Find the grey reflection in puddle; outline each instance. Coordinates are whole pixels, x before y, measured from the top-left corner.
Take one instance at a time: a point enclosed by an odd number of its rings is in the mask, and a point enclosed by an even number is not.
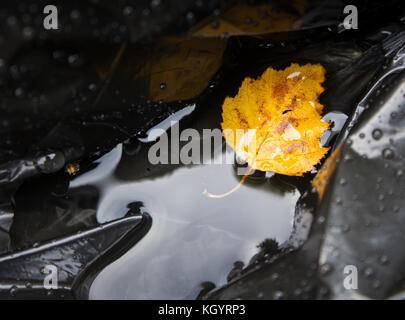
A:
[[[211,199],[202,194],[204,188],[214,193],[220,193],[231,189],[241,177],[235,177],[233,165],[197,165],[177,168],[170,173],[151,179],[145,179],[134,182],[119,180],[113,173],[121,157],[122,146],[118,145],[115,149],[98,160],[99,166],[72,181],[71,187],[90,183],[98,187],[101,193],[97,216],[99,221],[103,222],[122,217],[128,210],[127,204],[137,201],[143,202],[144,210],[152,216],[153,221],[151,229],[141,241],[123,256],[107,267],[97,276],[90,289],[90,299],[191,299],[196,297],[201,289],[200,284],[209,280],[218,286],[226,283],[226,278],[236,260],[246,263],[258,250],[257,245],[266,238],[274,238],[280,243],[286,241],[291,233],[295,206],[299,196],[298,191],[281,192],[269,183],[269,179],[260,184],[245,184],[234,193],[222,199]]]

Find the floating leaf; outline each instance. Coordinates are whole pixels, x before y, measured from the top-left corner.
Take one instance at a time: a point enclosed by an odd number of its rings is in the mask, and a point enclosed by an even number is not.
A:
[[[325,90],[321,85],[325,78],[325,69],[319,64],[307,64],[303,66],[292,64],[285,69],[278,71],[270,67],[256,80],[249,78],[244,80],[235,98],[227,97],[223,105],[223,118],[222,127],[226,141],[235,151],[237,155],[247,162],[251,168],[265,171],[269,171],[292,176],[300,176],[304,173],[313,169],[316,164],[323,158],[328,149],[320,145],[320,137],[330,125],[320,119],[323,107],[318,101],[318,96]]]

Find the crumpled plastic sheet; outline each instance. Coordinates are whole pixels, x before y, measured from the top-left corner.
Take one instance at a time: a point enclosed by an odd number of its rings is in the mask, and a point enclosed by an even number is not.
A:
[[[100,270],[98,266],[108,264],[118,258],[139,240],[149,230],[151,223],[151,218],[145,213],[144,215],[132,215],[119,220],[110,222],[67,236],[56,239],[13,254],[0,257],[0,276],[1,280],[0,293],[0,298],[5,299],[22,298],[61,298],[65,299],[78,298],[86,299],[92,281]],[[46,268],[50,265],[57,267],[58,273],[58,287],[48,291],[44,286],[44,278],[48,272]],[[107,256],[103,255],[106,251],[113,252]],[[87,267],[95,262],[97,263],[91,268]]]

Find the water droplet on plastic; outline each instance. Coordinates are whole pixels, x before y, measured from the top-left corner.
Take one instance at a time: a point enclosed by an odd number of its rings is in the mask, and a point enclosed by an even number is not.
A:
[[[24,97],[23,96],[24,94],[24,90],[21,88],[17,88],[16,90],[15,88],[14,95],[18,98]]]
[[[80,18],[80,12],[77,10],[72,10],[70,14],[70,18],[74,20],[76,20]]]
[[[30,27],[24,27],[22,32],[24,37],[26,38],[30,38],[32,37],[34,32],[32,28]]]
[[[294,290],[294,295],[296,296],[300,296],[302,293],[302,289],[300,288],[298,288]]]
[[[130,6],[126,6],[125,8],[124,6],[123,13],[124,16],[128,16],[132,14],[133,12],[133,8]]]
[[[193,12],[189,12],[186,14],[186,18],[187,22],[191,24],[192,23],[195,21],[195,16]]]
[[[388,257],[385,255],[381,255],[383,256],[380,256],[378,260],[382,265],[386,265],[389,261]]]
[[[79,55],[77,54],[73,54],[68,57],[68,62],[72,67],[76,67],[81,65],[81,60]]]
[[[372,137],[376,140],[382,139],[381,138],[383,134],[382,130],[378,129],[374,129],[372,132]]]
[[[282,291],[278,290],[276,292],[275,290],[273,297],[275,300],[279,300],[283,298],[284,297],[284,293]]]
[[[393,159],[395,154],[394,155],[394,151],[393,150],[389,148],[385,148],[382,153],[383,157],[386,159]]]
[[[273,275],[272,273],[271,280],[273,281],[277,281],[279,278],[280,277],[278,273],[274,273]]]
[[[12,286],[9,291],[10,295],[13,296],[17,293],[17,289],[18,290],[16,286]]]
[[[326,263],[322,265],[321,264],[320,270],[321,274],[325,275],[331,272],[333,268],[332,267],[330,264]]]
[[[161,0],[152,0],[150,4],[151,7],[154,8],[158,7],[161,3]]]
[[[374,272],[372,268],[371,267],[367,267],[364,271],[364,275],[368,278],[372,276],[373,276]]]

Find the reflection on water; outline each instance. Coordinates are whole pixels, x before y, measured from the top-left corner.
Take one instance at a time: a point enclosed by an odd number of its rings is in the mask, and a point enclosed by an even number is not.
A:
[[[220,193],[229,190],[237,184],[241,176],[236,176],[234,165],[204,165],[178,166],[163,174],[150,178],[133,178],[135,172],[143,168],[136,160],[144,157],[141,152],[131,156],[124,154],[122,145],[118,145],[115,149],[98,160],[98,167],[78,177],[70,183],[72,188],[87,184],[95,185],[100,191],[97,220],[104,222],[119,218],[126,214],[133,203],[141,203],[141,211],[150,213],[153,220],[151,229],[141,241],[122,257],[104,269],[93,282],[90,292],[91,299],[174,299],[195,298],[201,289],[200,283],[208,281],[221,285],[225,283],[227,275],[231,270],[235,261],[241,261],[247,264],[249,260],[258,250],[257,245],[267,238],[274,238],[280,243],[286,241],[291,234],[295,204],[299,196],[298,191],[292,190],[288,191],[280,190],[280,184],[271,183],[276,177],[263,176],[256,182],[248,181],[232,194],[222,199],[211,199],[202,194],[204,188],[214,193]],[[124,166],[127,173],[125,179],[121,178]],[[149,145],[143,145],[144,150]]]

